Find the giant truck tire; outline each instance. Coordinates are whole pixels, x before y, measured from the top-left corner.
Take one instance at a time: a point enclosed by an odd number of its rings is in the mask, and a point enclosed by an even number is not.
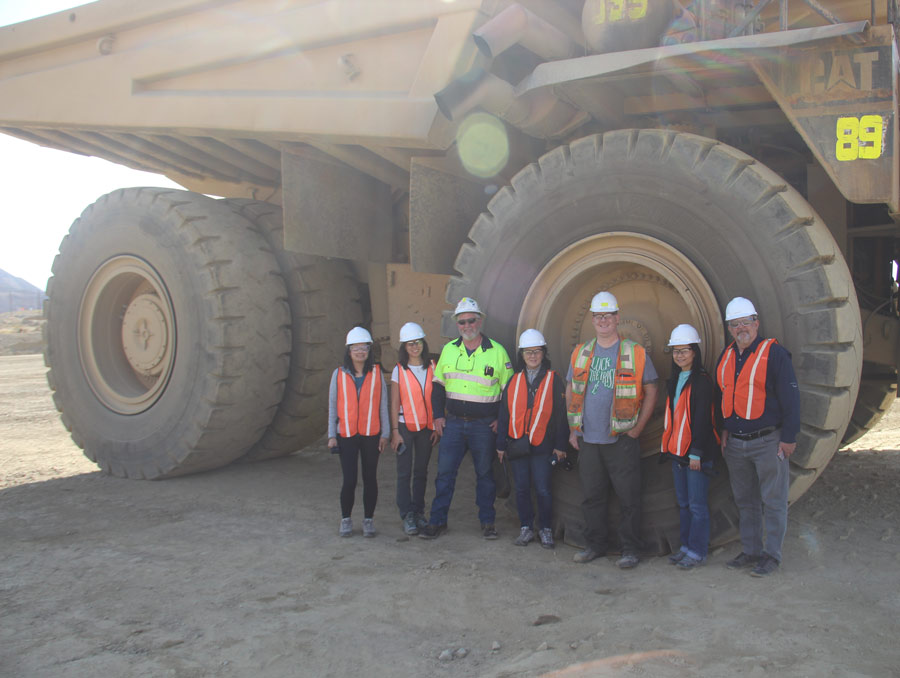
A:
[[[272,420],[262,437],[241,460],[254,461],[285,456],[309,444],[322,435],[326,429],[328,389],[332,372],[342,361],[345,349],[342,339],[351,327],[362,324],[363,318],[358,285],[347,262],[291,252],[284,249],[282,210],[276,205],[252,200],[230,199],[225,202],[255,226],[266,240],[280,267],[285,282],[291,315],[292,344],[290,348],[288,373],[283,395]]]
[[[280,401],[287,373],[291,337],[287,295],[279,266],[266,243],[247,221],[220,201],[184,191],[144,188],[119,190],[104,196],[83,212],[61,244],[48,287],[45,359],[54,400],[73,439],[104,471],[120,477],[154,479],[221,467],[246,453],[264,433]]]
[[[856,441],[875,426],[881,419],[897,397],[897,390],[898,378],[897,371],[882,365],[864,362],[859,392],[853,410],[848,427],[842,441],[842,445],[848,445]]]
[[[447,298],[452,303],[464,295],[476,298],[486,312],[485,332],[512,348],[518,332],[533,326],[545,333],[553,363],[564,376],[573,346],[593,335],[588,308],[592,294],[605,289],[614,292],[621,306],[619,332],[644,344],[663,380],[670,373],[671,359],[665,347],[670,331],[677,323],[691,323],[701,332],[704,363],[710,370],[726,343],[721,310],[734,295],[750,297],[760,311],[761,333],[776,338],[791,351],[800,386],[802,427],[791,463],[791,501],[797,499],[823,470],[840,444],[858,388],[862,350],[859,312],[849,272],[826,226],[802,197],[774,172],[736,149],[696,135],[660,130],[625,130],[587,137],[554,149],[518,173],[493,199],[474,225],[455,262],[459,274],[449,283]],[[657,463],[664,393],[661,387],[657,413],[643,434],[643,537],[649,549],[663,553],[678,545],[678,518],[669,465]],[[579,541],[581,491],[576,475],[556,472],[556,529],[569,541]],[[723,463],[709,491],[713,544],[735,537],[737,519]],[[609,523],[615,533],[614,509]]]

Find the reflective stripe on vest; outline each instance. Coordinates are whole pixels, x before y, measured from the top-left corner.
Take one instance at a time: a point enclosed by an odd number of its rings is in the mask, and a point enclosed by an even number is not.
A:
[[[398,372],[399,392],[404,418],[404,423],[408,430],[416,432],[423,430],[423,428],[434,429],[432,405],[431,403],[433,372],[434,363],[432,361],[428,366],[425,381],[424,391],[418,380],[409,369],[397,364]]]
[[[611,411],[610,428],[613,435],[627,431],[635,426],[638,419],[643,396],[642,380],[646,355],[644,349],[632,340],[620,339],[613,389],[614,393]],[[571,396],[567,412],[570,428],[578,431],[582,431],[584,396],[588,380],[596,339],[592,339],[576,348],[572,355],[571,362],[573,376],[572,381]]]
[[[461,340],[447,343],[443,348],[434,373],[434,381],[444,386],[448,400],[492,404],[500,401],[502,390],[508,379],[509,359],[502,347],[492,340],[483,338],[481,347],[476,348],[470,355]],[[485,349],[485,342],[489,342],[489,347]]]
[[[338,388],[337,399],[338,421],[338,432],[343,438],[348,438],[358,434],[366,436],[377,435],[380,431],[381,379],[380,369],[376,365],[366,376],[358,395],[353,378],[343,369],[338,369]]]
[[[734,342],[726,350],[717,369],[717,381],[722,393],[722,415],[728,419],[734,412],[740,417],[748,420],[757,419],[762,416],[765,408],[767,368],[769,351],[772,345],[777,343],[775,339],[766,339],[759,344],[754,352],[748,356],[740,373],[735,380],[737,356]]]
[[[526,373],[522,371],[515,375],[509,385],[507,393],[507,406],[510,414],[508,434],[512,438],[517,439],[528,433],[530,444],[534,446],[540,445],[544,438],[549,424],[553,406],[552,399],[552,392],[553,372],[548,371],[535,393],[532,409],[527,407],[528,390]]]
[[[691,428],[690,399],[691,387],[689,383],[682,391],[677,401],[673,416],[671,404],[671,397],[667,397],[665,412],[664,429],[661,447],[662,451],[681,457],[685,456],[690,448],[691,442]]]

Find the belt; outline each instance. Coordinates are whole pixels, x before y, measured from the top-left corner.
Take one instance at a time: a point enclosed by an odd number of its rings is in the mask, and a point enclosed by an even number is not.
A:
[[[736,433],[731,433],[728,435],[742,441],[751,441],[765,436],[777,430],[777,427],[770,427],[764,428],[754,432],[744,434]]]
[[[493,420],[493,417],[483,417],[461,416],[449,413],[448,412],[447,418],[457,419],[469,422],[474,421],[478,421]]]

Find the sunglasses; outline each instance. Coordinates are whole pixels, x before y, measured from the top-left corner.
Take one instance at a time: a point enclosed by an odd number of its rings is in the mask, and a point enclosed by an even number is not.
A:
[[[467,319],[459,319],[456,321],[458,325],[462,326],[469,325],[473,325],[478,322],[479,318],[469,318]]]
[[[728,322],[729,327],[734,328],[748,326],[752,325],[756,320],[756,316],[751,316],[751,317],[735,319]]]
[[[423,340],[421,339],[414,339],[416,340],[412,340],[405,342],[407,346],[422,346],[423,344]]]

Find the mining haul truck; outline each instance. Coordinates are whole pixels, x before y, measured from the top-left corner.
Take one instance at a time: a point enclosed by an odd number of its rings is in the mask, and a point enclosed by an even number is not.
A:
[[[520,0],[101,0],[88,5],[0,29],[0,131],[31,142],[165,175],[186,189],[139,188],[114,191],[87,207],[60,245],[47,291],[45,353],[54,400],[73,439],[104,471],[121,477],[155,479],[290,454],[325,433],[327,387],[349,327],[362,323],[371,328],[386,368],[393,364],[399,327],[408,320],[423,324],[433,348],[455,333],[450,312],[461,296],[474,297],[486,313],[485,332],[513,351],[519,331],[536,327],[547,337],[552,362],[564,371],[573,346],[593,333],[588,308],[593,293],[609,289],[622,305],[620,332],[644,345],[664,377],[671,364],[666,341],[673,326],[687,321],[699,330],[708,369],[726,345],[722,310],[732,296],[748,296],[760,311],[761,330],[791,350],[801,392],[802,428],[791,464],[791,501],[800,497],[823,471],[839,446],[860,436],[896,397],[900,328],[896,299],[899,213],[897,0]],[[669,467],[657,463],[662,420],[659,411],[643,435],[644,538],[661,553],[678,543],[678,518]],[[580,497],[576,473],[555,471],[556,532],[578,542]],[[709,490],[714,543],[736,535],[736,514],[724,465]]]

